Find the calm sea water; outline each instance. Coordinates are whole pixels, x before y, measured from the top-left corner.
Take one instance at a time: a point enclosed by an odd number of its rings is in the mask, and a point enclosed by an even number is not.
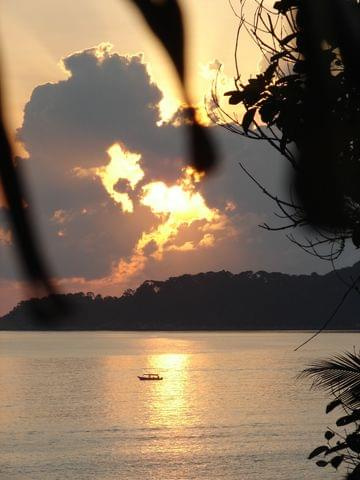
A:
[[[324,412],[328,397],[317,392],[310,392],[307,384],[296,382],[294,376],[310,360],[352,348],[359,340],[359,335],[347,333],[323,334],[299,352],[292,351],[308,333],[131,333],[8,333],[0,333],[0,479],[63,480],[67,479],[136,480],[224,479],[229,480],[319,479],[326,473],[306,459],[310,450],[322,443],[324,429],[337,417],[327,417]],[[136,376],[145,371],[155,371],[163,374],[164,380],[157,382],[140,382]]]

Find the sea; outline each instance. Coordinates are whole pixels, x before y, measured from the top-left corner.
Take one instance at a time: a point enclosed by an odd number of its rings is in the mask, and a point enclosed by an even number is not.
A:
[[[90,332],[0,332],[0,480],[189,480],[242,480],[316,480],[329,476],[334,479],[343,478],[344,471],[337,473],[330,467],[320,468],[306,458],[314,448],[324,443],[323,435],[328,426],[333,426],[341,411],[326,416],[324,407],[332,399],[323,392],[311,390],[309,381],[300,381],[295,376],[314,360],[358,348],[359,333],[323,333],[298,351],[293,350],[309,336],[309,332]],[[150,382],[139,381],[138,376],[145,372],[162,374],[163,380]]]

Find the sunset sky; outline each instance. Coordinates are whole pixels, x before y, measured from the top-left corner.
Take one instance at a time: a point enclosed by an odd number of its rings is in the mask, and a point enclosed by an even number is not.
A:
[[[5,104],[9,129],[16,142],[16,150],[26,171],[45,251],[55,277],[64,291],[92,291],[106,295],[119,295],[127,288],[134,288],[147,279],[163,279],[185,273],[225,269],[235,272],[246,270],[271,270],[295,273],[326,272],[331,266],[303,253],[286,239],[284,233],[270,233],[258,228],[259,223],[277,223],[273,206],[241,172],[237,161],[242,160],[273,191],[282,192],[285,173],[282,162],[268,145],[248,141],[217,126],[210,127],[221,153],[222,164],[216,175],[203,179],[186,164],[186,143],[183,128],[178,121],[168,121],[181,104],[181,96],[167,57],[144,26],[138,13],[127,0],[32,0],[3,0],[1,23],[3,74],[5,84]],[[190,48],[187,61],[193,103],[204,110],[204,97],[209,94],[217,65],[223,64],[220,91],[231,88],[234,74],[234,48],[237,20],[227,0],[182,0]],[[0,282],[0,314],[4,313],[23,297],[12,252],[11,235],[2,219],[0,238],[1,277]],[[261,69],[261,59],[251,42],[243,37],[239,59],[244,80]],[[351,264],[356,257],[350,248],[342,263]]]

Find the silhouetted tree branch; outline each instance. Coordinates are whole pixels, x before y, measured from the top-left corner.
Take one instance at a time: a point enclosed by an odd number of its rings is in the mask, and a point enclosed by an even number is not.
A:
[[[271,9],[267,7],[264,0],[256,0],[251,2],[255,7],[254,14],[249,20],[244,11],[251,3],[247,0],[239,0],[237,16],[239,21],[235,49],[236,76],[234,80],[235,89],[225,93],[229,100],[229,104],[237,108],[233,113],[221,106],[217,79],[214,84],[210,114],[214,120],[228,130],[248,138],[268,142],[291,166],[296,194],[296,199],[286,202],[271,193],[242,165],[243,170],[280,209],[281,217],[287,221],[285,226],[275,227],[264,225],[269,230],[278,230],[307,225],[312,225],[316,238],[299,243],[292,235],[288,237],[306,251],[326,260],[333,260],[342,253],[346,239],[351,239],[356,247],[360,247],[360,136],[360,69],[358,60],[360,49],[360,6],[357,0],[312,1],[308,0],[286,0],[276,1]],[[242,83],[237,55],[240,32],[246,32],[258,48],[266,66],[264,71]],[[328,247],[328,252],[324,254],[323,247]]]

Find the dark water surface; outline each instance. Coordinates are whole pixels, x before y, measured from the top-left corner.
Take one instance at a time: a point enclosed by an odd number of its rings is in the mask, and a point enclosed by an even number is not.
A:
[[[335,480],[336,474],[324,471],[306,459],[309,451],[322,443],[323,433],[336,417],[325,416],[324,409],[328,398],[318,392],[310,392],[307,384],[296,382],[294,376],[308,361],[337,352],[352,350],[360,335],[352,333],[325,333],[297,353],[292,350],[309,334],[284,332],[208,333],[169,333],[99,332],[41,333],[1,332],[0,337],[0,479],[63,480],[116,480],[244,479],[249,480],[299,479],[316,480],[329,473]],[[145,371],[161,373],[165,380],[157,382],[140,382],[136,376]]]

